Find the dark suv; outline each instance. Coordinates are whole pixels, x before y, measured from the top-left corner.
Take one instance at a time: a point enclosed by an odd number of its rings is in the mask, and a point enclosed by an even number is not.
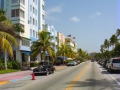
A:
[[[43,61],[39,63],[38,67],[37,67],[32,71],[35,73],[43,73],[47,75],[53,73],[54,73],[55,69],[55,68],[52,63],[53,62],[47,61]]]

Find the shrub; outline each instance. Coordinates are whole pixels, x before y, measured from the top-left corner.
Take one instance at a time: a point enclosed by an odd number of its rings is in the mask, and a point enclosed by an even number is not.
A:
[[[5,68],[4,63],[1,63],[0,61],[0,70],[4,70]]]
[[[10,60],[12,61],[7,61],[8,68],[11,69],[20,69],[21,67],[20,68],[20,63],[16,60]]]
[[[7,60],[7,68],[12,69],[13,68],[12,63],[11,61]]]
[[[12,69],[20,69],[21,67],[20,63],[16,60],[13,60],[11,61],[12,65]]]
[[[5,68],[4,64],[4,60],[2,59],[0,59],[0,70],[4,70]]]
[[[66,63],[68,63],[72,60],[66,60]]]
[[[35,62],[31,62],[33,63],[30,63],[30,67],[34,67],[38,66],[39,63]]]
[[[80,62],[84,62],[84,59],[80,59]]]

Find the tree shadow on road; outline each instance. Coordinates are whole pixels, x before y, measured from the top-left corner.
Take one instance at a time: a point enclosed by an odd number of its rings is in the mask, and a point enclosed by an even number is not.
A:
[[[74,87],[82,87],[80,88],[84,87],[82,88],[86,87],[89,87],[90,89],[91,90],[120,90],[120,86],[113,80],[109,81],[106,79],[97,80],[93,79],[87,79],[84,81],[76,81],[72,82],[73,83],[75,83]],[[66,83],[69,84],[71,83],[71,82]],[[116,88],[118,89],[115,89]]]

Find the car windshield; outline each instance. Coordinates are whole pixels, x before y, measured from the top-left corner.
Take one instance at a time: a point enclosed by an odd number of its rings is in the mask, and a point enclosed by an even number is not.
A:
[[[113,59],[112,63],[120,63],[120,59]]]

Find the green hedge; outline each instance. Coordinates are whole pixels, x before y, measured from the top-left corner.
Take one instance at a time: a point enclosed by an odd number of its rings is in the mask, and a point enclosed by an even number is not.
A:
[[[31,62],[33,63],[30,63],[30,67],[34,67],[38,66],[39,63],[35,62]]]
[[[21,69],[20,64],[17,60],[7,60],[7,65],[8,69]],[[2,59],[0,59],[0,70],[4,70],[5,69],[4,60]]]
[[[4,64],[4,60],[2,59],[0,59],[0,70],[4,70],[5,68]]]

